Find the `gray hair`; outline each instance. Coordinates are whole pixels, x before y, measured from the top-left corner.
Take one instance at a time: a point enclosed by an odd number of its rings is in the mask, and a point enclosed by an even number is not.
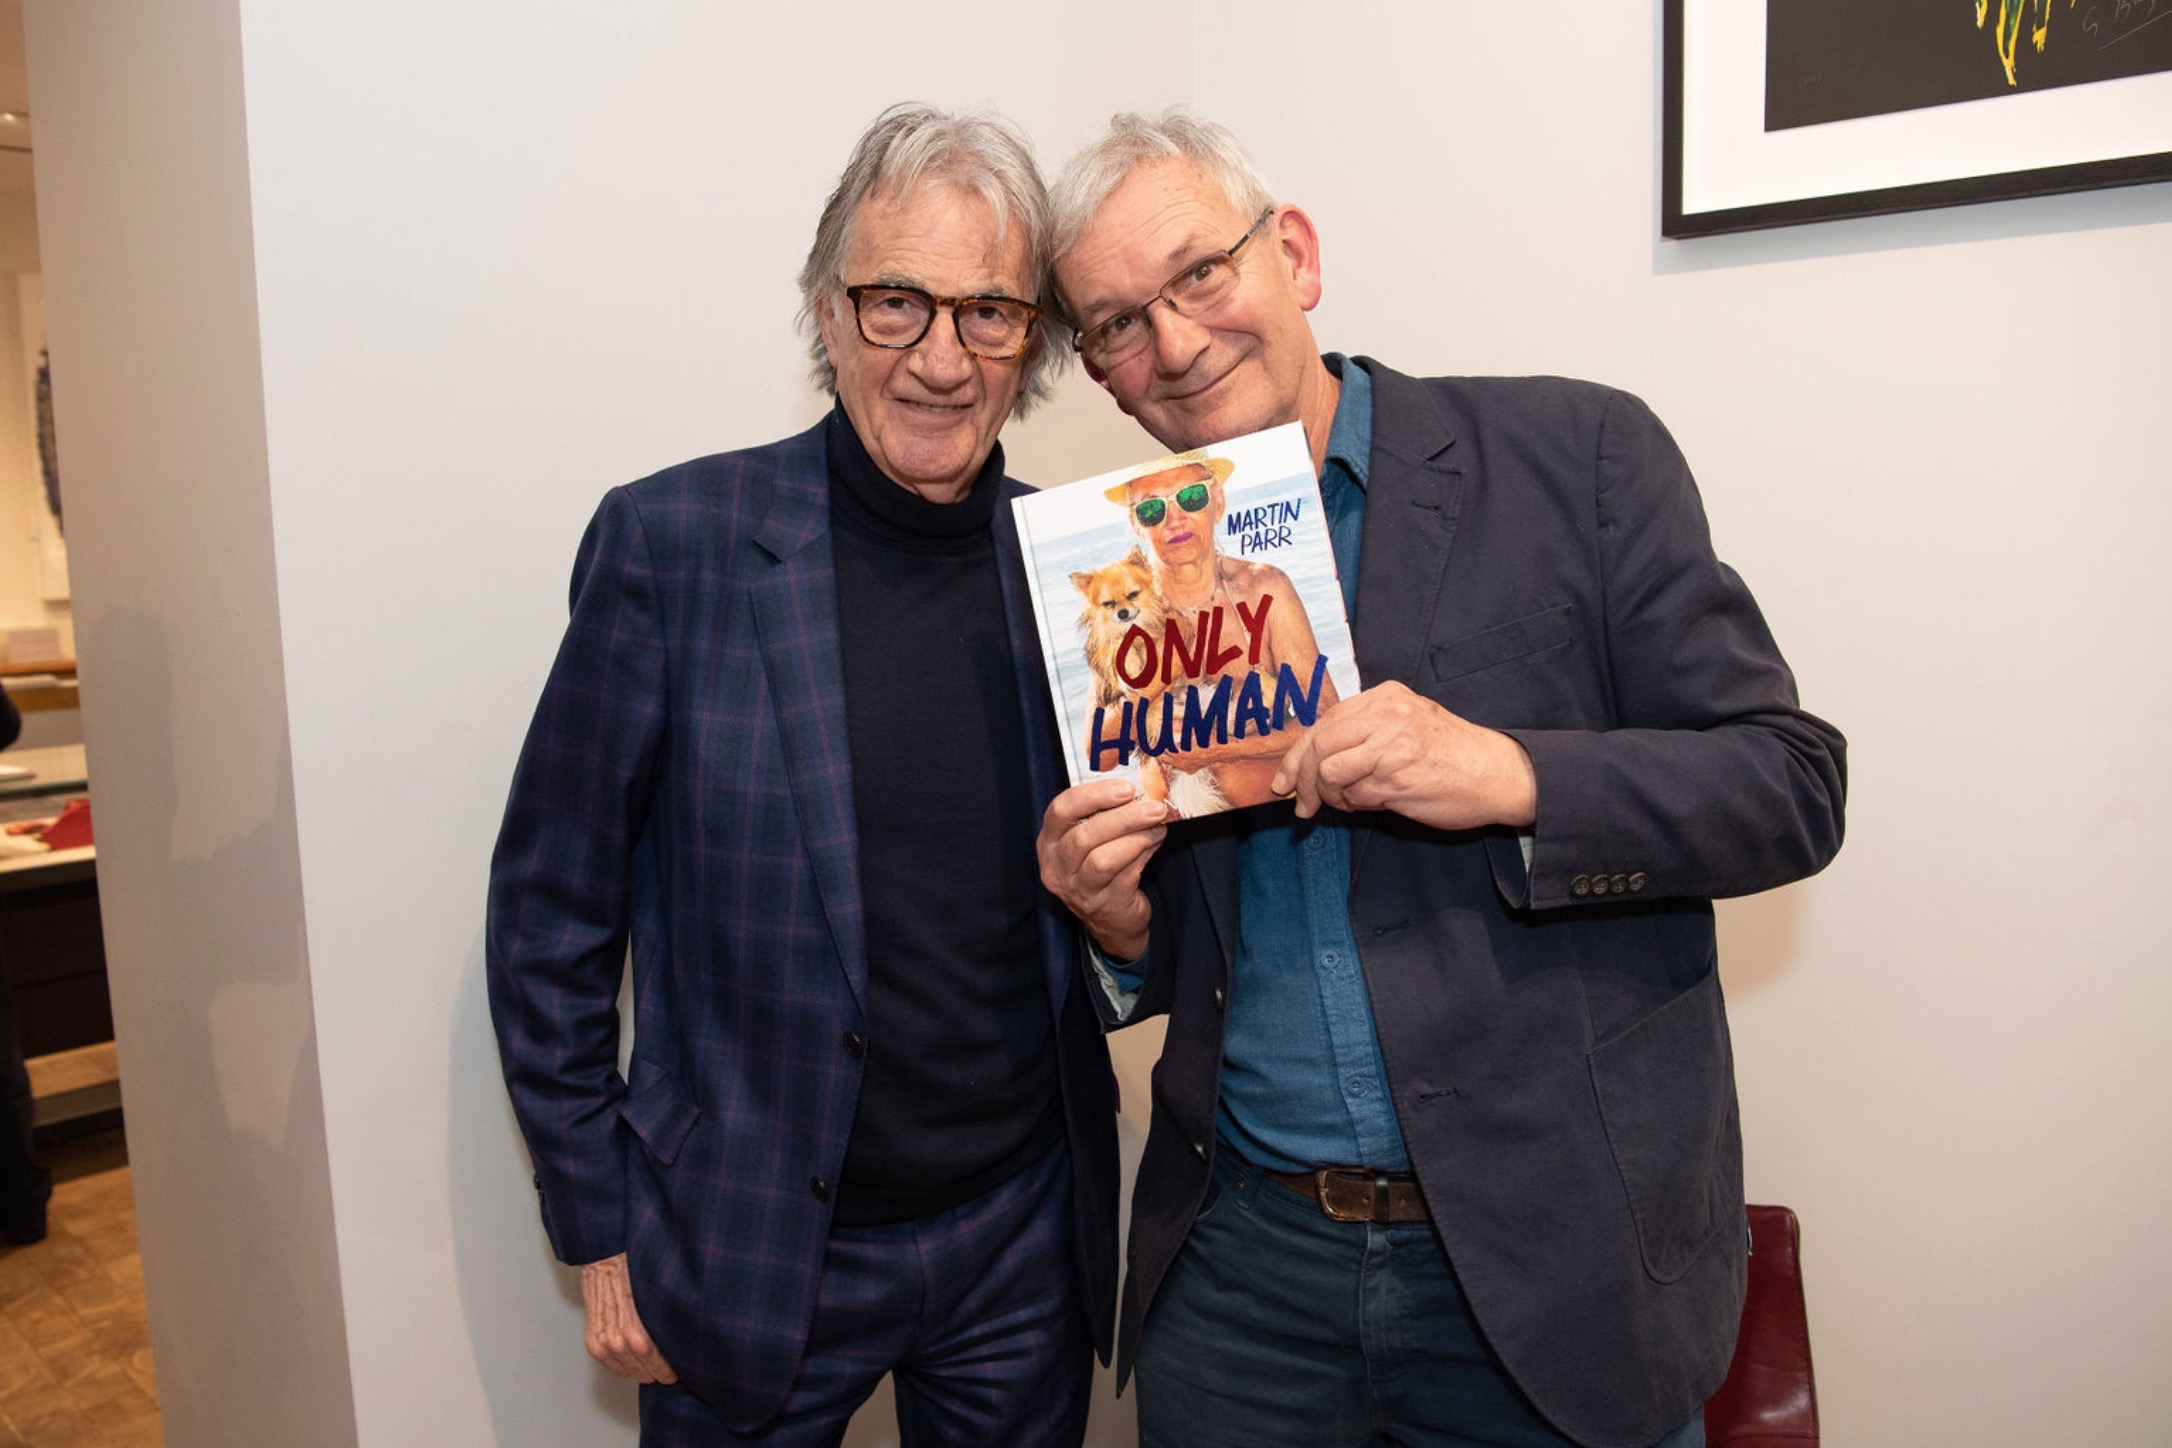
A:
[[[845,283],[840,270],[861,205],[877,193],[902,193],[922,184],[943,184],[973,191],[987,203],[1001,243],[1015,224],[1027,240],[1026,278],[1042,286],[1050,263],[1047,193],[1027,140],[1011,121],[988,111],[951,113],[913,102],[890,106],[863,132],[819,219],[813,243],[798,278],[802,304],[795,323],[808,344],[815,384],[834,397],[837,387],[836,371],[826,352],[817,320],[820,308],[841,306]],[[1049,393],[1071,350],[1053,308],[1044,303],[1013,415],[1022,418]]]
[[[1107,198],[1140,166],[1166,159],[1183,159],[1221,190],[1234,209],[1249,218],[1276,204],[1273,192],[1231,129],[1219,122],[1193,116],[1181,106],[1172,106],[1155,117],[1130,111],[1112,116],[1106,134],[1067,161],[1051,189],[1051,263],[1070,251]]]

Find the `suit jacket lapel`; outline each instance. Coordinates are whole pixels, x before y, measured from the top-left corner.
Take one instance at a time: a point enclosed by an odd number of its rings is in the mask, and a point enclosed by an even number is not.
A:
[[[774,561],[774,568],[754,581],[750,590],[768,683],[776,704],[784,759],[806,848],[836,949],[856,999],[866,1009],[867,971],[864,916],[846,720],[826,453],[820,424],[785,445],[769,510],[753,531],[754,540]]]
[[[1451,425],[1421,384],[1367,358],[1356,359],[1373,378],[1374,430],[1352,638],[1362,681],[1368,686],[1390,679],[1409,680],[1418,677],[1463,500],[1464,478],[1460,460],[1451,461],[1455,439]]]
[[[1362,682],[1369,686],[1391,679],[1410,681],[1420,678],[1466,490],[1463,463],[1454,453],[1455,428],[1422,384],[1368,358],[1354,359],[1373,379],[1374,425],[1352,639]],[[1373,833],[1360,827],[1353,836],[1353,874]]]
[[[1008,500],[1031,490],[1004,478],[1004,500],[998,504],[993,521],[997,563],[1007,632],[1027,735],[1026,750],[1030,795],[1040,809],[1070,782],[1062,757],[1060,743],[1044,722],[1053,718],[1056,730],[1067,726],[1056,712],[1043,658],[1043,644],[1032,604],[1015,517]],[[1052,1008],[1059,1018],[1073,972],[1068,936],[1052,897],[1040,890],[1040,919],[1043,962]]]

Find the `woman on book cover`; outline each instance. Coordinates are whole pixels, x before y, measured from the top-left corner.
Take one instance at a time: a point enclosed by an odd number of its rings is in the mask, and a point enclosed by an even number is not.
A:
[[[1268,801],[1277,759],[1336,697],[1302,600],[1282,568],[1226,553],[1215,540],[1234,463],[1200,453],[1182,455],[1106,489],[1103,496],[1123,507],[1142,548],[1094,573],[1073,577],[1088,601],[1087,656],[1096,676],[1096,702],[1087,722],[1088,756],[1105,758],[1113,735],[1138,749],[1142,788],[1189,816]],[[1152,589],[1120,632],[1106,628],[1107,603],[1148,579]],[[1129,716],[1129,729],[1110,729]]]

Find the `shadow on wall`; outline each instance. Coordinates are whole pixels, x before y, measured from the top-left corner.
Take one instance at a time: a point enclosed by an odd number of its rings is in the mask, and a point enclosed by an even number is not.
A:
[[[1800,957],[1803,914],[1800,888],[1788,887],[1717,903],[1721,977],[1727,999],[1737,1002],[1780,980],[1796,966]]]
[[[597,1423],[622,1427],[626,1444],[638,1437],[637,1389],[594,1363],[585,1352],[583,1311],[577,1271],[556,1262],[541,1224],[528,1157],[504,1087],[488,1015],[482,935],[479,930],[465,958],[453,1017],[448,1132],[448,1181],[459,1300],[498,1445],[546,1448],[593,1448]]]
[[[251,1441],[352,1444],[355,1422],[335,1243],[314,1019],[307,979],[291,764],[283,717],[257,713],[238,732],[264,727],[264,739],[225,737],[203,751],[176,740],[173,643],[146,613],[122,609],[105,614],[84,641],[94,698],[101,688],[133,708],[94,716],[106,948],[128,1096],[126,1122],[167,1437],[173,1442]],[[221,1390],[243,1382],[260,1385],[244,1402]],[[204,1313],[220,1316],[219,1332],[190,1330]],[[228,724],[199,709],[191,718],[199,730]]]

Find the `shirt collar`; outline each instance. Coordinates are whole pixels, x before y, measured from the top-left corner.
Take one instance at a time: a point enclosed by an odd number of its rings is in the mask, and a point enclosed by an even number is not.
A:
[[[1339,463],[1352,482],[1361,489],[1367,488],[1373,428],[1372,384],[1364,368],[1351,364],[1344,354],[1332,352],[1323,355],[1323,364],[1341,381],[1340,395],[1332,423],[1326,453],[1327,463]]]

